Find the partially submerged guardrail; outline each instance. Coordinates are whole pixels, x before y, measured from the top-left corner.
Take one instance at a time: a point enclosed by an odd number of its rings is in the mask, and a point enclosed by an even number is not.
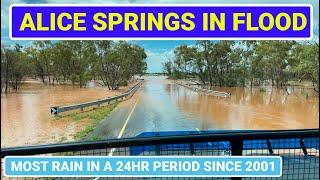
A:
[[[227,92],[215,91],[213,90],[200,88],[196,87],[192,87],[182,83],[178,82],[175,83],[177,84],[192,90],[198,92],[210,95],[218,96],[223,97],[231,97],[231,93]]]
[[[120,95],[112,97],[109,97],[105,99],[88,102],[78,104],[63,106],[55,106],[50,108],[51,110],[51,114],[56,116],[57,115],[60,113],[73,110],[87,108],[85,107],[98,106],[98,107],[102,104],[108,103],[109,104],[114,101],[124,100],[126,98],[134,94],[141,85],[142,84],[144,80],[142,78],[142,80],[131,88],[131,89]]]

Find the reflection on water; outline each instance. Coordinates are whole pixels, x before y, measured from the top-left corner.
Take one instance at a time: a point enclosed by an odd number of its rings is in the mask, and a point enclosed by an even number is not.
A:
[[[251,90],[247,88],[215,88],[215,90],[227,91],[232,93],[231,98],[226,98],[210,96],[198,93],[177,85],[163,77],[148,77],[146,84],[139,90],[140,98],[139,103],[132,118],[128,126],[127,131],[128,136],[134,136],[145,131],[190,130],[200,129],[201,130],[235,130],[246,129],[250,130],[263,129],[288,129],[317,128],[319,120],[319,99],[315,96],[311,96],[312,89],[291,88],[287,91],[291,94],[289,96],[286,91],[268,88],[267,90],[255,89]],[[48,139],[52,139],[56,142],[60,140],[55,138],[68,134],[69,131],[74,131],[72,121],[68,122],[55,120],[51,119],[49,108],[55,105],[70,104],[83,102],[112,96],[121,92],[109,91],[103,88],[75,88],[68,86],[57,86],[51,87],[34,84],[24,85],[20,93],[1,94],[1,146],[11,146],[31,144],[48,143]],[[307,99],[305,93],[309,93]]]
[[[52,106],[79,103],[104,98],[118,94],[122,91],[108,91],[104,88],[78,88],[70,86],[44,86],[40,84],[36,84],[32,83],[23,85],[22,89],[17,93],[1,94],[1,146],[10,146],[45,143],[60,140],[58,139],[62,135],[74,130],[72,124],[73,122],[64,122],[52,119],[50,112],[50,107]]]
[[[309,98],[301,94],[302,90],[298,88],[292,89],[289,96],[285,90],[269,89],[263,90],[258,88],[252,90],[245,88],[215,88],[213,89],[228,91],[232,94],[231,98],[216,97],[197,93],[184,87],[177,85],[172,81],[168,80],[163,77],[148,77],[146,82],[139,92],[140,96],[138,105],[126,129],[126,137],[130,137],[135,136],[143,132],[184,131],[215,130],[267,130],[313,128],[318,128],[319,101],[317,97],[311,97],[312,89],[304,89],[305,93],[309,92]]]
[[[214,129],[249,130],[290,129],[313,128],[317,128],[319,121],[319,101],[318,97],[309,95],[308,99],[303,93],[313,94],[313,89],[292,88],[288,90],[289,94],[284,90],[274,89],[270,88],[265,90],[257,89],[250,90],[249,88],[238,87],[234,88],[213,88],[215,90],[231,92],[231,98],[216,97],[197,93],[182,87],[172,84],[167,84],[166,89],[176,100],[177,106],[181,108],[184,113],[197,119],[201,120],[202,130]]]

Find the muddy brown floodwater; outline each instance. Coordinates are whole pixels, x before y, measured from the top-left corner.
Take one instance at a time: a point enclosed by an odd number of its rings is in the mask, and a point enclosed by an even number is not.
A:
[[[150,131],[206,130],[266,130],[314,128],[319,128],[319,99],[311,88],[293,87],[288,88],[289,95],[285,90],[273,89],[269,87],[249,89],[250,88],[214,88],[214,90],[227,91],[233,95],[229,98],[215,97],[198,93],[176,84],[172,81],[160,76],[161,77],[146,77],[146,81],[140,89],[135,97],[140,97],[135,110],[125,131],[124,136],[135,136],[143,132]],[[38,144],[54,142],[58,142],[62,135],[72,134],[75,128],[73,122],[53,120],[50,114],[50,106],[77,103],[103,98],[114,95],[122,91],[112,92],[108,91],[104,88],[93,87],[91,88],[75,88],[68,86],[56,86],[50,87],[37,84],[30,84],[22,86],[24,87],[19,93],[1,94],[1,147],[34,144]],[[123,122],[119,119],[106,119],[110,123],[107,127],[108,131],[104,127],[103,132],[109,133],[114,130],[120,128],[124,125],[111,122]],[[102,134],[104,136],[112,138],[117,136]],[[115,112],[114,117],[120,117]]]
[[[228,130],[271,130],[292,129],[319,128],[319,98],[311,88],[293,87],[288,88],[288,92],[283,89],[278,89],[269,87],[252,89],[240,87],[228,88],[221,88],[217,87],[212,89],[220,91],[229,92],[233,95],[229,98],[218,97],[201,94],[195,94],[189,91],[181,90],[181,88],[171,87],[171,90],[178,91],[179,95],[177,99],[177,105],[185,112],[186,112],[191,116],[201,117],[201,130],[219,129]]]
[[[74,122],[70,121],[64,121],[54,120],[50,113],[50,107],[55,106],[78,103],[100,99],[119,94],[125,91],[125,89],[121,88],[117,91],[110,91],[105,88],[100,87],[96,87],[91,83],[88,88],[79,88],[65,85],[61,86],[45,86],[34,82],[32,83],[24,84],[19,92],[15,93],[1,94],[1,147],[48,143],[59,142],[61,138],[72,134],[75,130]]]

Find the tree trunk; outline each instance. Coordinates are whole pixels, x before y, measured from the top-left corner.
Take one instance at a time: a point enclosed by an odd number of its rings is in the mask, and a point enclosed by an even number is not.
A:
[[[83,84],[82,79],[82,75],[80,75],[79,78],[79,85],[81,89],[83,85],[82,82]]]
[[[9,81],[9,66],[8,62],[9,64],[8,57],[7,55],[6,60],[7,58],[6,67],[6,73],[5,88],[5,93],[9,92],[8,91]]]

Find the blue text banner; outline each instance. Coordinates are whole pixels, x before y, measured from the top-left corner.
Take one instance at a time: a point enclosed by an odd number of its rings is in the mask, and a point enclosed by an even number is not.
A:
[[[147,157],[135,156],[60,156],[50,157],[36,156],[10,156],[5,158],[5,168],[4,172],[5,176],[16,177],[93,177],[97,176],[106,177],[241,177],[280,177],[282,174],[282,159],[278,156],[186,156],[182,157],[168,156],[149,156]]]
[[[312,6],[308,5],[64,5],[12,5],[10,16],[10,38],[15,39],[124,39],[308,39],[312,38]]]

